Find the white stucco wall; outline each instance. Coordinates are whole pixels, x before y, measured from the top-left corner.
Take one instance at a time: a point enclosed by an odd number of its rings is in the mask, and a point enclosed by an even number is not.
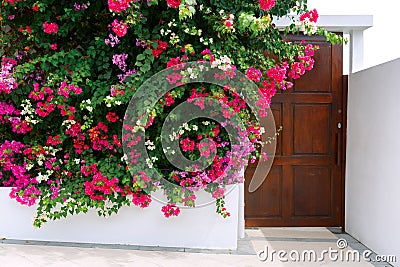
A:
[[[345,230],[378,254],[397,255],[395,266],[400,266],[400,140],[400,59],[367,69],[349,76],[348,117],[347,152],[346,187]]]
[[[310,9],[315,8],[323,15],[373,15],[373,25],[374,26],[364,31],[364,68],[371,67],[400,57],[400,48],[399,50],[400,36],[398,33],[398,21],[400,6],[400,1],[390,0],[379,0],[381,1],[370,0],[308,0],[308,5]],[[347,68],[344,68],[346,73]]]

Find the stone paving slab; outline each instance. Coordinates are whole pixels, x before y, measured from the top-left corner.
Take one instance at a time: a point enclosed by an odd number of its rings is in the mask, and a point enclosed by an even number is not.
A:
[[[320,262],[283,262],[277,259],[273,261],[261,261],[256,254],[267,246],[271,249],[288,251],[295,250],[314,250],[318,253],[330,247],[335,248],[338,238],[344,238],[348,243],[346,250],[354,249],[360,251],[366,248],[352,237],[335,228],[254,228],[246,229],[246,238],[238,240],[238,250],[223,250],[175,248],[98,244],[66,243],[62,242],[29,241],[19,240],[0,240],[0,267],[19,266],[34,267],[38,266],[42,267],[53,266],[61,267],[66,266],[78,267],[128,266],[214,266],[311,266],[327,266],[331,267],[340,266],[368,267],[377,266],[391,266],[386,263],[380,263],[372,264],[364,261],[356,262],[335,262],[328,259]]]

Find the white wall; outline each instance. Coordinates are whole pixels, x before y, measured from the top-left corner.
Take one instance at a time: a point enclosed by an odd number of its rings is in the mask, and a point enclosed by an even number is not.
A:
[[[394,266],[400,266],[400,58],[393,61],[350,75],[349,80],[347,155],[346,186],[346,206],[345,223],[346,231],[379,254],[396,255],[398,259]]]
[[[398,21],[400,9],[400,1],[396,0],[382,0],[378,1],[374,0],[308,0],[308,4],[309,8],[316,8],[320,14],[327,15],[373,15],[374,25],[372,28],[365,30],[364,35],[364,64],[365,68],[377,65],[400,57],[400,47],[399,49],[400,38],[398,26],[399,25]]]

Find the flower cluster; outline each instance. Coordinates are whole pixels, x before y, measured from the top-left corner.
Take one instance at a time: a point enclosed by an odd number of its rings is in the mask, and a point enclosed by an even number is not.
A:
[[[301,30],[306,34],[315,34],[317,30],[317,28],[316,24],[319,17],[318,13],[316,9],[311,10],[311,11],[303,13],[300,17],[301,26]]]
[[[153,49],[152,50],[152,55],[156,58],[158,58],[162,52],[166,51],[168,47],[168,43],[167,42],[159,41],[161,40],[156,40],[155,43],[157,43],[157,47]]]
[[[168,218],[172,216],[178,216],[180,212],[180,211],[179,207],[174,206],[176,205],[170,204],[166,204],[168,205],[163,206],[161,211],[163,212],[166,218]]]
[[[0,93],[10,94],[12,90],[16,89],[18,86],[13,76],[12,77],[12,73],[14,66],[18,63],[14,60],[9,58],[4,57],[1,62],[0,77]]]
[[[0,186],[12,187],[9,196],[24,205],[38,205],[34,225],[40,226],[48,221],[93,209],[106,216],[116,213],[122,206],[133,204],[145,209],[151,202],[151,192],[162,188],[169,203],[161,209],[166,218],[179,215],[181,206],[194,207],[198,204],[197,191],[204,190],[215,200],[217,213],[224,217],[231,215],[224,206],[225,186],[244,181],[239,169],[248,163],[264,157],[260,148],[267,143],[261,139],[264,132],[255,117],[265,117],[275,92],[293,87],[292,82],[314,67],[314,47],[305,43],[285,43],[273,22],[275,18],[294,10],[301,16],[286,31],[298,34],[300,22],[306,34],[317,33],[338,44],[341,39],[316,27],[318,12],[305,10],[305,0],[293,1],[261,0],[245,3],[240,0],[223,0],[215,1],[191,0],[139,1],[135,0],[79,1],[66,1],[6,0],[2,2],[0,18],[4,29],[0,33]],[[168,119],[186,118],[187,114],[167,115],[183,102],[193,104],[193,111],[204,112],[215,110],[212,114],[221,118],[219,122],[206,117],[199,117],[171,129],[165,145],[161,143],[161,130]],[[137,101],[145,107],[145,113],[126,112],[132,98],[147,80],[152,85]],[[168,160],[181,155],[194,164],[179,169]],[[224,86],[190,82],[204,77],[206,69],[214,74],[209,78]],[[149,78],[167,68],[168,73],[165,80],[157,82]],[[160,96],[153,92],[164,86],[175,86],[168,92]],[[238,85],[231,81],[241,73],[245,73]],[[139,147],[145,147],[149,158],[143,159]],[[156,173],[161,175],[169,184],[154,179]],[[255,111],[249,106],[248,99],[252,100]],[[143,136],[131,136],[143,132]]]

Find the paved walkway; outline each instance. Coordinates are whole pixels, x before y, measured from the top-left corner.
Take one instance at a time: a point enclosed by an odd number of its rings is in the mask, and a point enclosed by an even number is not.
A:
[[[90,267],[115,266],[214,266],[220,267],[225,266],[352,266],[356,267],[391,266],[384,263],[376,263],[372,264],[362,259],[362,254],[367,248],[348,235],[340,233],[337,229],[315,228],[257,228],[246,230],[246,238],[239,241],[237,251],[222,250],[203,250],[195,249],[148,247],[63,243],[30,241],[6,240],[0,240],[0,266],[24,267],[71,266],[86,266]],[[323,250],[338,251],[331,256]],[[373,259],[375,255],[371,254],[369,258]],[[277,254],[281,249],[280,256],[280,260]],[[357,252],[361,255],[358,261]],[[336,260],[334,255],[339,256]]]

